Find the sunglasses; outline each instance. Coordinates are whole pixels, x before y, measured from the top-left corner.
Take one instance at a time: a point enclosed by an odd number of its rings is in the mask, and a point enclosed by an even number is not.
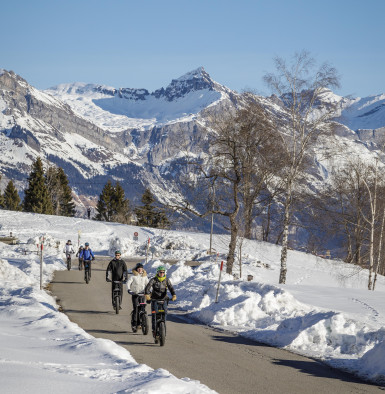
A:
[[[163,274],[166,272],[164,271],[158,271],[158,273]]]

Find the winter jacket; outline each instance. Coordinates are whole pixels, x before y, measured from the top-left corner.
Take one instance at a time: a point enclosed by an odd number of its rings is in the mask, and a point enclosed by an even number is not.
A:
[[[147,275],[146,271],[144,269],[142,274],[140,274],[135,270],[133,270],[131,276],[128,280],[127,285],[127,290],[137,294],[137,293],[141,293],[144,292],[145,288],[149,281]]]
[[[147,285],[145,289],[145,294],[152,294],[151,297],[153,299],[164,299],[167,295],[167,288],[173,296],[174,294],[175,296],[175,291],[170,281],[167,277],[162,281],[159,280],[158,276],[156,276],[150,280]]]
[[[87,249],[85,248],[80,252],[79,257],[81,259],[87,260],[92,260],[94,259],[94,255],[91,249],[89,248]]]
[[[67,244],[67,242],[63,250],[63,253],[67,254],[66,255],[75,253],[75,252],[72,245],[71,244]]]
[[[76,257],[78,257],[83,249],[85,248],[82,247],[81,246],[76,254]]]
[[[106,279],[109,279],[113,281],[122,281],[122,280],[126,281],[128,273],[127,272],[127,268],[126,264],[123,259],[119,259],[114,258],[108,265],[106,272]]]

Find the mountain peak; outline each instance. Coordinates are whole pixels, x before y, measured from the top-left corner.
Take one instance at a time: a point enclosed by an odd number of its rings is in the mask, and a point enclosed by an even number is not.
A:
[[[184,81],[194,79],[211,79],[209,75],[204,69],[202,66],[185,74],[175,80],[176,81]]]
[[[218,87],[222,86],[212,80],[209,74],[205,71],[203,67],[200,67],[196,69],[187,73],[176,79],[173,79],[166,89],[162,88],[155,91],[153,94],[156,98],[165,97],[168,101],[172,101],[179,98],[184,96],[192,91],[209,90],[209,91],[218,90],[222,90]]]

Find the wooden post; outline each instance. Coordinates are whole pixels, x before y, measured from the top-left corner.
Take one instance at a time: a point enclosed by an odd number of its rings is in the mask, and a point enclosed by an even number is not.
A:
[[[146,259],[145,263],[147,264],[148,256],[149,247],[150,243],[150,238],[148,238],[148,241],[146,251]]]
[[[221,261],[220,271],[217,290],[216,297],[216,299],[215,303],[218,303],[219,291],[221,279],[221,275],[223,268],[223,261]]]

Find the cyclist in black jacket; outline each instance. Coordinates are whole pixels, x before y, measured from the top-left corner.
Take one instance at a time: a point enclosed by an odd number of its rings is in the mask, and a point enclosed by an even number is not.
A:
[[[151,279],[146,286],[145,291],[147,301],[151,300],[152,318],[152,326],[153,336],[155,336],[155,332],[156,316],[154,312],[156,312],[158,307],[157,300],[164,300],[167,295],[167,290],[169,290],[172,296],[172,301],[176,301],[176,296],[175,291],[172,285],[170,280],[166,276],[166,270],[164,266],[159,266],[157,269],[157,273],[155,277]],[[165,318],[166,320],[167,312],[167,302],[164,303]]]
[[[114,289],[117,284],[120,288],[120,306],[122,302],[123,290],[123,283],[116,284],[113,281],[122,281],[127,282],[128,273],[126,263],[121,258],[121,253],[118,249],[115,253],[115,257],[108,265],[106,272],[106,282],[112,281],[112,287],[111,286],[112,296],[112,303],[114,308],[113,295]]]

